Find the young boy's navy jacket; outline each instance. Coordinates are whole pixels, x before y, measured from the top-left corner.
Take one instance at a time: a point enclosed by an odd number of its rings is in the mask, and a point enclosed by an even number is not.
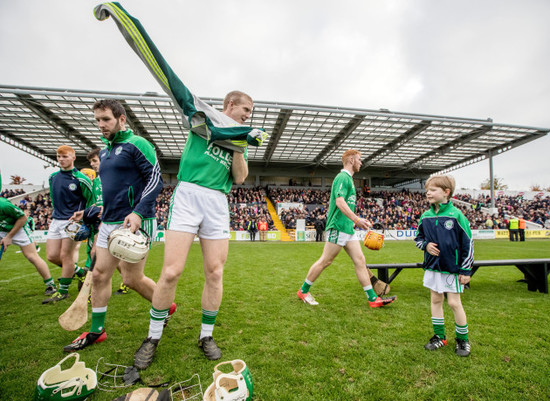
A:
[[[425,252],[424,257],[424,269],[449,274],[457,274],[471,276],[472,272],[471,268],[474,260],[474,253],[472,236],[469,223],[465,216],[450,201],[445,204],[440,204],[438,212],[436,213],[433,206],[421,216],[415,240],[417,247]],[[439,256],[433,256],[426,251],[426,247],[429,242],[437,243],[440,252]]]

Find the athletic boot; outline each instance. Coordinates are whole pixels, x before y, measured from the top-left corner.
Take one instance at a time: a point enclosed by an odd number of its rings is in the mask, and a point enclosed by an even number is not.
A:
[[[46,304],[55,303],[70,297],[68,293],[65,293],[63,294],[58,291],[56,291],[51,298],[44,299],[42,302],[42,304]]]
[[[119,288],[116,292],[115,294],[118,295],[124,295],[128,293],[130,291],[130,287],[127,286],[122,283],[121,283]]]
[[[165,319],[164,323],[164,327],[166,327],[168,325],[169,321],[176,310],[177,309],[177,305],[174,303],[172,303],[168,313],[168,315]]]
[[[424,347],[425,349],[430,350],[436,350],[442,347],[447,345],[447,340],[445,339],[441,339],[438,335],[434,335]]]
[[[455,353],[459,356],[466,357],[470,355],[471,349],[470,344],[468,340],[463,340],[456,338],[456,346]]]
[[[83,273],[79,274],[81,275],[75,274],[74,277],[77,281],[78,289],[79,293],[84,283],[86,276],[88,272],[88,268],[87,270],[85,267],[81,268],[81,269]]]
[[[51,286],[46,287],[44,294],[45,295],[52,295],[56,293],[57,292],[57,288],[55,286],[49,285]]]
[[[85,348],[91,345],[105,341],[107,337],[105,330],[102,330],[100,333],[86,332],[83,333],[78,337],[70,344],[63,348],[64,352],[71,353]]]
[[[383,297],[377,297],[376,300],[372,301],[368,301],[370,307],[372,308],[376,308],[385,306],[389,304],[390,304],[396,300],[397,296],[389,296],[391,297],[387,297],[381,298]]]
[[[206,358],[210,360],[217,360],[221,358],[222,354],[220,349],[215,342],[212,337],[205,337],[198,340],[198,345],[203,351]]]
[[[317,305],[319,304],[309,292],[305,294],[303,293],[302,292],[300,288],[297,293],[298,298],[302,300],[303,302],[308,304],[311,305]]]
[[[134,365],[138,370],[143,370],[149,367],[153,361],[154,355],[160,339],[152,339],[151,337],[147,337],[143,342],[140,347],[136,352],[134,356]]]

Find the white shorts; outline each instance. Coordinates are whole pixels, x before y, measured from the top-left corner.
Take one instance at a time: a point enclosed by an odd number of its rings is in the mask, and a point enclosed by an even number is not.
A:
[[[69,238],[68,234],[65,231],[65,229],[69,223],[69,220],[63,220],[53,219],[48,229],[47,237],[47,241],[49,239],[60,239]]]
[[[12,238],[12,244],[22,247],[30,244],[34,241],[30,238],[30,234],[25,227],[20,228]],[[8,232],[0,231],[0,240],[4,238],[8,235]]]
[[[98,231],[96,246],[103,248],[108,248],[108,238],[111,232],[122,227],[122,224],[111,224],[101,223],[99,227],[99,233]],[[156,234],[157,220],[155,219],[148,219],[142,220],[141,229],[143,230],[150,236],[151,240],[149,247],[151,246]]]
[[[328,229],[326,237],[326,241],[344,247],[348,242],[353,241],[359,241],[359,238],[356,233],[352,234],[352,235],[332,229]]]
[[[438,293],[464,293],[464,285],[459,282],[457,274],[446,274],[438,272],[427,270],[426,269],[423,280],[423,285],[428,288]]]
[[[197,235],[201,238],[208,239],[230,239],[229,208],[226,195],[218,190],[214,190],[194,184],[185,182],[179,182],[175,190],[171,200],[170,211],[167,228],[169,230],[192,233]]]

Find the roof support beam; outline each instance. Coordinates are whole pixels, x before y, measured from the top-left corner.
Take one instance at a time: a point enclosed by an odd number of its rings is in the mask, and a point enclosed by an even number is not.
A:
[[[135,114],[128,103],[124,100],[120,100],[120,102],[124,108],[126,112],[127,121],[134,132],[140,136],[141,136],[148,140],[154,147],[158,158],[164,157],[164,155],[160,148],[155,142],[151,136],[145,128],[139,119]]]
[[[316,157],[314,158],[313,163],[318,167],[323,161],[332,151],[336,150],[339,146],[364,120],[364,116],[360,115],[355,115],[355,116],[348,121],[348,122],[334,137]]]
[[[274,127],[273,131],[270,136],[270,139],[267,146],[263,159],[267,168],[267,164],[268,165],[281,137],[292,114],[292,110],[288,109],[281,109]]]
[[[23,104],[34,112],[44,120],[49,125],[68,139],[73,143],[87,151],[95,147],[96,147],[92,141],[58,116],[48,108],[44,106],[30,95],[22,94],[18,94],[16,95]]]
[[[55,164],[57,163],[55,155],[49,157],[43,150],[29,142],[22,139],[17,136],[10,133],[0,128],[0,141],[7,143],[8,145],[16,147],[30,154],[47,162],[51,164]]]
[[[417,124],[412,127],[393,141],[387,144],[371,155],[367,157],[363,160],[363,165],[362,170],[373,164],[387,155],[395,151],[413,139],[422,132],[430,126],[432,122],[427,120],[425,120]]]
[[[469,133],[462,136],[456,139],[418,157],[405,164],[405,168],[410,168],[435,155],[443,155],[448,152],[461,146],[485,134],[491,130],[492,126],[485,125],[475,129]],[[478,155],[473,157],[480,157]]]

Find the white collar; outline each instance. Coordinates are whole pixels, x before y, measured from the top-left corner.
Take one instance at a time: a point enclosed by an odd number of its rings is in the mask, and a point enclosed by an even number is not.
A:
[[[341,172],[346,172],[351,178],[352,176],[352,174],[346,169],[342,169]]]

